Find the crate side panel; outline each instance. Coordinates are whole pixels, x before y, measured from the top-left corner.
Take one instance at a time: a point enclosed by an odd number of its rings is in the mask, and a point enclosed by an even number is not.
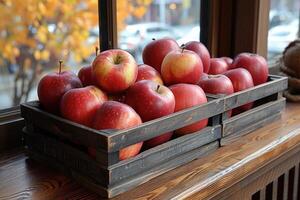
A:
[[[69,145],[63,143],[47,136],[43,134],[35,133],[24,133],[25,139],[28,147],[31,151],[35,151],[45,156],[50,157],[56,162],[63,164],[66,167],[75,169],[92,178],[96,181],[104,185],[108,183],[109,178],[108,177],[108,171],[101,166],[97,163],[85,153]]]
[[[281,112],[277,112],[279,113],[274,113],[273,115],[266,118],[251,125],[246,128],[241,132],[237,132],[233,134],[227,136],[220,139],[220,144],[221,146],[225,146],[229,145],[233,142],[239,139],[243,136],[259,128],[261,128],[266,125],[275,121],[281,118]]]
[[[285,101],[286,102],[284,98],[281,98],[281,99],[267,103],[240,114],[238,115],[223,121],[223,125],[222,136],[224,137],[231,134],[242,132],[249,126],[267,118],[267,117],[279,112],[284,109],[285,105]]]
[[[228,96],[224,97],[225,109],[226,111],[232,109],[250,102],[256,101],[257,100],[285,90],[287,87],[287,81],[286,77],[280,77],[280,78],[272,80],[263,84],[238,92]]]
[[[208,155],[213,152],[219,148],[219,142],[217,141],[215,142],[214,142],[198,148],[186,153],[179,156],[175,158],[148,170],[144,173],[140,174],[140,176],[129,179],[127,181],[117,185],[110,186],[109,189],[109,197],[113,197],[124,192],[129,190],[150,180],[173,169],[183,165],[194,160]]]
[[[189,134],[175,139],[141,153],[135,157],[118,163],[108,168],[110,172],[111,176],[111,183],[114,183],[143,172],[153,167],[158,166],[165,161],[181,155],[217,140],[221,138],[221,129],[220,125],[213,127],[208,127],[200,131],[193,134]]]
[[[172,131],[185,126],[196,122],[203,119],[206,119],[219,114],[224,111],[224,101],[221,99],[217,99],[204,104],[197,106],[193,107],[158,119],[146,122],[135,128],[119,131],[108,136],[108,152],[116,151],[127,146],[143,141],[147,140],[160,135],[167,132]]]
[[[27,127],[32,129],[37,128],[46,131],[59,137],[67,139],[76,143],[84,145],[84,146],[99,147],[106,149],[107,145],[107,138],[106,134],[87,127],[70,121],[63,118],[50,113],[44,111],[39,108],[39,102],[28,102],[21,105],[21,116],[25,119]]]

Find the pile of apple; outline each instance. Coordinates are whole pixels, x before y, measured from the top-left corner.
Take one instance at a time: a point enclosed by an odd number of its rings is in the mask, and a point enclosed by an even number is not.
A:
[[[190,107],[206,103],[207,99],[205,93],[218,94],[230,94],[267,82],[268,68],[266,60],[257,54],[242,53],[233,60],[227,57],[212,59],[207,49],[202,43],[195,41],[190,42],[181,47],[173,39],[164,38],[152,41],[143,49],[143,60],[145,64],[138,65],[134,59],[128,52],[118,49],[107,50],[98,54],[90,66],[84,67],[79,71],[78,76],[69,71],[61,72],[61,65],[58,73],[51,73],[42,78],[38,86],[38,95],[42,108],[49,112],[57,114],[69,120],[98,130],[111,129],[125,129],[134,127],[144,122],[159,118]],[[172,132],[165,133],[147,141],[132,145],[120,150],[119,159],[123,160],[137,155],[143,146],[148,149],[170,140],[173,134],[179,136],[196,132],[207,126],[209,120],[205,119]],[[251,108],[253,103],[249,103],[233,110],[233,115],[242,112]],[[95,156],[95,149],[88,148],[90,155]]]

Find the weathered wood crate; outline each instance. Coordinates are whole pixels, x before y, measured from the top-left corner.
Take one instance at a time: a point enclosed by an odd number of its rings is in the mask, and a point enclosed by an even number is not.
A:
[[[216,150],[219,146],[219,142],[224,145],[239,137],[264,125],[280,117],[280,111],[285,107],[285,99],[281,97],[281,92],[287,88],[287,78],[278,76],[269,76],[268,82],[228,96],[208,95],[209,99],[208,103],[181,111],[168,116],[147,122],[137,127],[125,130],[116,131],[112,130],[98,131],[78,124],[41,110],[38,102],[30,102],[21,105],[21,112],[26,122],[24,133],[29,155],[33,158],[63,171],[85,186],[104,197],[109,198],[131,189],[159,175]],[[205,118],[210,118],[209,126],[195,133],[176,138],[159,146],[144,151],[135,157],[127,160],[119,161],[119,150],[132,144],[147,140],[165,133],[188,125]],[[255,102],[255,107],[245,112],[230,118],[227,117],[227,111],[250,102]],[[96,148],[96,160],[89,156],[86,151],[87,146]]]
[[[221,126],[217,124],[219,120],[220,116],[224,109],[224,100],[220,99],[214,99],[205,104],[187,109],[168,116],[144,123],[137,127],[125,130],[115,131],[98,131],[78,124],[41,110],[38,102],[30,102],[21,105],[21,111],[26,123],[26,128],[24,128],[24,136],[30,157],[51,166],[61,170],[72,177],[85,186],[106,198],[115,196],[147,181],[159,175],[209,153],[215,150],[219,147],[219,140],[221,137]],[[191,134],[176,138],[163,144],[144,151],[135,157],[123,161],[119,161],[119,150],[132,144],[147,140],[162,134],[185,126],[206,118],[210,119],[209,126],[197,132]],[[86,151],[87,146],[96,148],[96,159],[91,158]]]
[[[221,116],[220,123],[222,127],[222,137],[220,141],[221,146],[229,144],[234,140],[238,139],[239,137],[266,125],[281,117],[281,111],[285,108],[286,100],[282,96],[282,92],[286,89],[288,85],[287,78],[285,77],[273,75],[269,75],[268,82],[265,83],[246,90],[242,91],[223,97],[222,100],[224,100],[224,112]],[[231,117],[228,117],[228,111],[250,102],[254,102],[254,105],[252,109]],[[220,96],[216,97],[220,99]]]

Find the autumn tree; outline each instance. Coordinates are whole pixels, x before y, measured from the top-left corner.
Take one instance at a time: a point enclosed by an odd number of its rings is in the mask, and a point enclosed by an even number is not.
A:
[[[86,58],[92,54],[95,45],[98,45],[99,41],[97,40],[90,42],[88,39],[93,29],[97,30],[98,22],[98,0],[0,0],[0,65],[8,69],[17,69],[14,71],[14,91],[13,104],[16,105],[23,101],[27,100],[30,91],[38,78],[45,69],[50,69],[56,66],[59,59],[67,60],[71,58],[80,63]],[[132,15],[139,17],[144,15],[152,0],[117,0],[118,12],[118,31],[124,27],[127,16]]]

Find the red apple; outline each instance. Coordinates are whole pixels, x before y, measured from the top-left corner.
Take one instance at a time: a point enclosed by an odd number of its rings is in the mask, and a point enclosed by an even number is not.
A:
[[[232,63],[233,63],[233,59],[229,57],[221,57],[221,59],[223,59],[227,64],[229,68],[229,70]]]
[[[174,112],[175,104],[175,99],[173,94],[170,89],[162,85],[160,85],[155,82],[148,80],[144,80],[137,82],[132,86],[131,86],[127,92],[125,102],[133,108],[134,108],[136,112],[140,115],[143,121],[144,122],[158,118],[163,116],[168,115]],[[165,142],[170,139],[172,133],[165,133],[165,134],[154,138],[146,142],[146,146],[150,146],[151,147]]]
[[[173,132],[169,132],[165,133],[159,136],[153,138],[146,141],[145,142],[144,144],[146,148],[151,148],[159,145],[164,143],[168,141],[172,138]]]
[[[172,51],[180,49],[177,43],[174,39],[168,38],[161,38],[163,39],[159,39],[155,40],[155,39],[146,45],[144,49],[143,48],[142,56],[144,64],[145,64],[149,65],[153,67],[159,72],[161,71],[161,65],[165,56]]]
[[[228,95],[234,93],[234,89],[231,81],[227,76],[223,75],[208,75],[207,78],[200,80],[201,81],[197,84],[204,90],[205,93],[216,94],[224,94]],[[232,113],[231,109],[228,113],[229,118],[230,117]]]
[[[38,97],[42,107],[47,111],[50,112],[58,114],[59,112],[60,101],[62,96],[69,90],[74,88],[78,88],[82,87],[82,84],[80,80],[75,74],[70,71],[67,71],[61,72],[61,61],[58,74],[57,72],[50,73],[44,76],[39,82],[37,91]]]
[[[188,108],[206,103],[207,99],[204,92],[198,85],[186,84],[177,84],[170,86],[170,88],[173,93],[175,97],[175,112]],[[207,126],[208,120],[209,119],[204,119],[197,122],[182,128],[175,130],[175,133],[179,135],[183,135],[191,133],[198,131]]]
[[[211,57],[209,52],[205,46],[201,42],[195,41],[191,41],[185,44],[185,48],[188,50],[194,51],[199,56],[202,61],[203,65],[203,72],[207,73],[209,72],[210,64],[210,59]]]
[[[166,87],[155,82],[147,80],[137,82],[128,89],[125,100],[126,104],[132,107],[141,117],[144,122],[164,116],[170,114],[174,112],[175,102],[174,96],[170,90]]]
[[[202,74],[197,84],[202,80],[204,80],[208,78],[208,74],[206,73],[202,73]]]
[[[212,58],[210,61],[210,69],[208,73],[209,74],[215,75],[217,74],[221,74],[228,70],[228,65],[224,59],[220,58]]]
[[[163,80],[166,85],[170,85],[178,83],[186,83],[197,84],[201,77],[203,72],[203,67],[202,62],[198,55],[194,52],[189,50],[181,49],[183,50],[179,50],[171,52],[164,58],[161,69],[161,73]]]
[[[129,106],[125,104],[119,102],[113,101],[106,101],[100,108],[97,112],[93,124],[93,128],[99,130],[110,129],[114,129],[118,130],[131,128],[140,125],[142,122],[140,116]],[[124,160],[136,156],[140,152],[143,142],[131,145],[120,150],[119,155],[119,159]],[[92,148],[90,148],[89,151],[92,154],[91,152],[96,151]]]
[[[235,68],[244,68],[248,70],[252,76],[254,84],[254,85],[258,85],[266,82],[268,78],[269,71],[267,62],[265,58],[259,55],[250,53],[242,53],[235,57],[235,58],[232,64],[232,67]]]
[[[95,85],[94,79],[93,78],[92,67],[90,64],[89,66],[85,66],[80,69],[78,73],[78,76],[81,81],[84,87],[85,86]]]
[[[100,88],[110,93],[118,93],[124,91],[128,88],[135,83],[137,76],[138,71],[136,62],[132,56],[128,52],[118,49],[111,49],[113,50],[108,50],[100,53],[95,59],[92,64],[92,68],[95,82]]]
[[[85,125],[86,126],[91,127],[96,112],[107,99],[107,97],[105,93],[104,93],[99,89],[94,86],[86,86],[88,87],[74,89],[70,90],[64,94],[61,100],[60,107],[61,115],[65,118],[74,122]]]
[[[199,80],[201,81],[197,84],[204,90],[205,93],[216,94],[230,94],[234,93],[234,89],[231,81],[227,76],[223,75],[207,75],[209,76],[205,79]]]
[[[229,70],[223,74],[228,77],[231,81],[235,92],[241,91],[252,87],[254,86],[253,80],[251,74],[246,70],[242,68],[239,68],[235,69]],[[233,109],[233,115],[235,115],[245,111],[251,109],[253,105],[252,101],[251,103],[246,104],[237,108]]]
[[[138,66],[138,73],[136,81],[137,82],[141,80],[151,80],[158,83],[159,84],[163,85],[163,82],[161,77],[158,71],[157,71],[152,67],[148,65],[144,64],[142,64]]]

